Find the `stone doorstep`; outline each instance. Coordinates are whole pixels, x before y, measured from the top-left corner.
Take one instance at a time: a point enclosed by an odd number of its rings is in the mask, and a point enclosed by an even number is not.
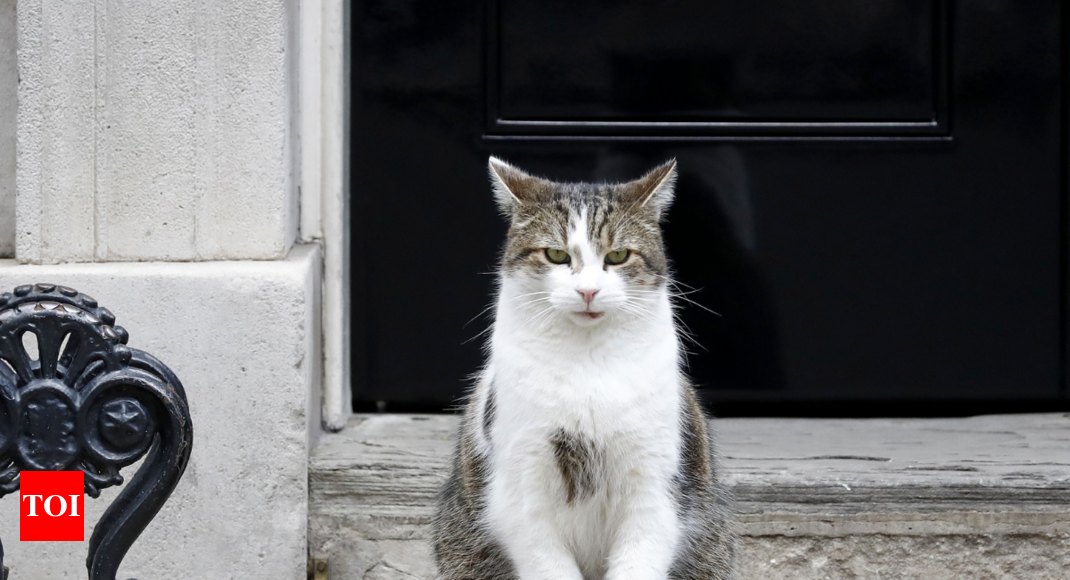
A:
[[[1070,576],[1070,413],[990,416],[955,419],[714,419],[723,475],[735,493],[740,535],[737,569],[739,579],[992,579],[1067,580]],[[357,415],[341,433],[324,435],[310,458],[309,550],[311,556],[330,560],[332,580],[433,579],[428,528],[434,496],[442,482],[452,449],[457,417],[444,415]]]

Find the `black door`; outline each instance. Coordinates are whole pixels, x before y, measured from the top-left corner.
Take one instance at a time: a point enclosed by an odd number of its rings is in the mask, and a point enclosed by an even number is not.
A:
[[[666,233],[677,276],[691,300],[719,314],[685,303],[681,315],[691,334],[690,374],[713,401],[1056,401],[1064,397],[1065,77],[1064,15],[1057,0],[877,0],[690,0],[508,0],[460,3],[431,0],[374,0],[354,3],[352,35],[352,178],[354,389],[357,405],[375,400],[450,405],[465,391],[465,378],[478,369],[493,283],[492,273],[504,231],[486,181],[486,157],[496,154],[528,170],[561,180],[628,180],[669,157],[677,157],[681,174]]]

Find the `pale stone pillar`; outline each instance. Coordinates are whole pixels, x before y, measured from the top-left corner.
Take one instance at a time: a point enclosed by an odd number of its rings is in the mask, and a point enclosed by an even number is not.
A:
[[[0,0],[0,258],[13,256],[15,244],[15,154],[17,101],[16,94],[18,82],[16,52],[17,41],[15,0]]]
[[[190,463],[175,492],[125,558],[118,578],[194,580],[215,579],[303,579],[307,557],[308,453],[319,427],[320,333],[318,302],[321,261],[317,245],[298,245],[286,260],[183,263],[104,263],[20,266],[11,260],[0,260],[0,290],[35,281],[63,284],[88,293],[115,313],[118,323],[130,332],[130,346],[154,354],[176,373],[186,389],[194,428],[194,444]],[[0,530],[12,579],[85,578],[85,561],[91,529],[120,488],[108,488],[98,499],[86,498],[86,542],[19,542],[18,494],[0,498]],[[137,466],[122,471],[128,481]]]
[[[296,46],[296,0],[247,0],[114,3],[106,0],[18,0],[19,64],[17,259],[24,263],[56,263],[68,261],[274,259],[285,257],[297,233]]]
[[[321,307],[323,256],[319,244],[295,244],[299,220],[298,0],[179,0],[164,2],[118,2],[106,0],[17,0],[18,72],[17,153],[14,238],[16,260],[0,260],[0,292],[28,282],[49,282],[78,288],[113,310],[131,336],[130,345],[158,356],[181,378],[189,398],[195,434],[192,460],[175,493],[125,559],[121,578],[303,578],[307,554],[307,457],[321,426],[323,356]],[[17,500],[0,499],[0,528],[13,578],[84,577],[85,544],[17,542]],[[87,501],[87,537],[107,500]],[[0,38],[0,97],[5,89],[3,50],[7,38]],[[0,0],[0,36],[5,30],[4,13],[13,0]],[[4,202],[4,175],[0,174],[0,211]],[[5,131],[0,125],[0,173]],[[6,231],[0,218],[0,249]]]

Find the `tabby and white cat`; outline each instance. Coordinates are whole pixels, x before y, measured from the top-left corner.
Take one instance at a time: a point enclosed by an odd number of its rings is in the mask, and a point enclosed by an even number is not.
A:
[[[676,171],[672,160],[635,181],[622,184],[557,183],[530,175],[492,157],[489,164],[496,200],[511,224],[500,267],[500,285],[488,361],[467,403],[451,474],[439,497],[432,538],[441,580],[685,580],[730,579],[734,545],[726,493],[718,480],[717,464],[706,419],[681,368],[682,353],[672,309],[668,265],[659,224],[672,200]]]

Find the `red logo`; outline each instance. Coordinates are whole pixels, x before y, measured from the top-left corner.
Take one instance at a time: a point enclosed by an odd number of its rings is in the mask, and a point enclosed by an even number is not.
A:
[[[80,471],[23,471],[20,475],[20,541],[84,541],[84,473]]]

